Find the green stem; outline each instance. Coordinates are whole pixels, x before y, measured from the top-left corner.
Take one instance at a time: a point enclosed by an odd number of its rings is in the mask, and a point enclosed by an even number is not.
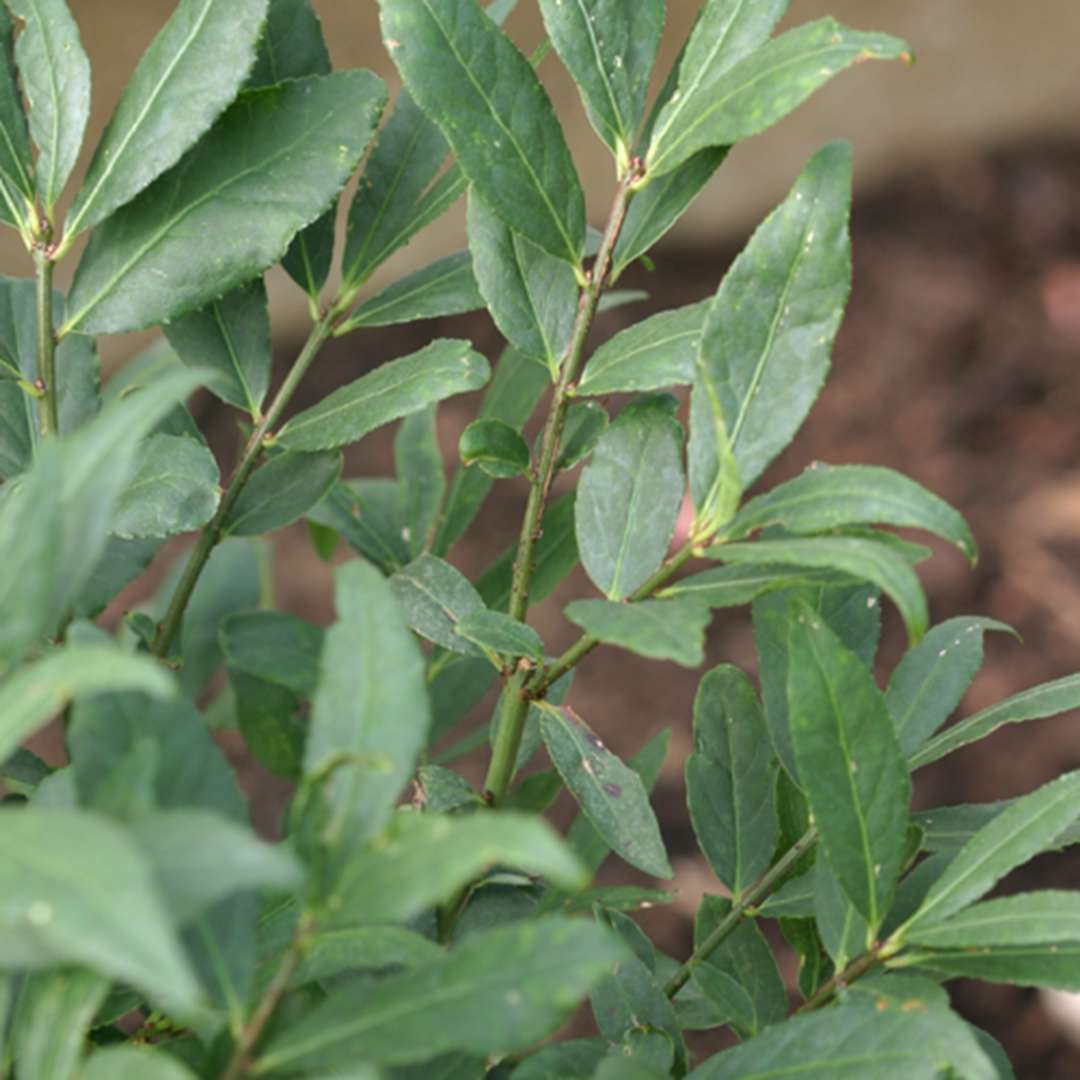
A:
[[[610,272],[612,257],[633,193],[633,183],[639,178],[639,161],[619,184],[596,260],[583,286],[571,338],[561,365],[542,438],[539,462],[530,490],[513,567],[509,615],[523,622],[527,613],[536,546],[540,536],[542,518],[555,474],[559,448],[573,391],[585,357],[585,345]],[[529,703],[524,691],[529,672],[520,668],[507,683],[503,697],[504,706],[484,788],[486,800],[495,807],[504,800],[512,782]]]
[[[46,246],[40,244],[32,250],[36,274],[37,359],[38,389],[42,392],[38,402],[40,434],[44,437],[58,434],[59,429],[55,358],[56,352],[56,339],[53,327],[53,263]]]
[[[796,1015],[813,1011],[828,1003],[838,991],[843,989],[877,967],[884,959],[882,952],[874,947],[855,959],[840,972],[835,974],[818,988],[816,992],[795,1011]]]
[[[332,334],[334,323],[330,313],[314,324],[305,343],[268,409],[251,434],[223,494],[216,513],[203,530],[173,595],[167,612],[151,645],[151,652],[158,656],[166,656],[180,628],[184,613],[209,557],[223,536],[223,527],[235,503],[255,468],[264,448],[264,441],[280,418],[319,350]]]
[[[750,910],[774,891],[797,861],[817,842],[817,827],[811,827],[794,845],[735,902],[731,910],[671,978],[665,986],[665,992],[669,998],[674,997],[690,978],[695,968],[709,957],[737,927]]]

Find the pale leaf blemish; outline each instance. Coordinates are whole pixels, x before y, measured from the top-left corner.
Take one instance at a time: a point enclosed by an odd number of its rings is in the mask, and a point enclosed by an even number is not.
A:
[[[31,903],[27,911],[27,920],[32,926],[41,927],[48,925],[53,920],[53,908],[51,904],[46,901],[36,900]]]

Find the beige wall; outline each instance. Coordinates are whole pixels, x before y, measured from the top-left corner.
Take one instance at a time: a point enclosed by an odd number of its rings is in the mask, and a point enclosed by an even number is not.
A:
[[[793,0],[786,25],[829,14],[862,28],[890,31],[909,39],[919,59],[915,66],[868,64],[843,74],[806,106],[770,132],[738,149],[674,235],[684,243],[704,246],[745,230],[781,196],[806,158],[822,141],[844,135],[855,142],[858,182],[864,186],[902,166],[910,166],[943,147],[952,151],[979,144],[998,144],[1033,135],[1080,131],[1080,3],[1068,0]],[[90,145],[103,127],[125,81],[146,44],[173,8],[172,0],[69,0],[93,64],[94,87]],[[378,6],[375,0],[315,0],[336,66],[367,66],[394,80],[378,34]],[[569,129],[569,136],[589,192],[594,217],[602,213],[611,175],[608,158],[588,127],[573,88],[553,56],[541,69]],[[423,248],[408,249],[386,273],[390,276],[461,244],[460,216],[441,222]],[[669,66],[699,6],[699,0],[671,0],[662,63]],[[518,41],[528,47],[539,41],[540,27],[534,0],[523,0],[508,27]],[[295,290],[280,281],[272,283],[280,327],[300,322],[305,309]],[[13,232],[5,229],[0,237],[0,272],[25,276],[30,268]],[[61,285],[70,278],[70,264],[58,274]],[[135,345],[116,343],[122,353]]]

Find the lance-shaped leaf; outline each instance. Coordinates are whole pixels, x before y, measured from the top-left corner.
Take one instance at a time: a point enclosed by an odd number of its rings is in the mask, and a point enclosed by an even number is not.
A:
[[[468,224],[469,243],[477,284],[496,325],[509,343],[524,356],[541,361],[555,372],[570,339],[576,314],[578,287],[573,268],[564,261],[551,255],[508,226],[474,189],[468,199]]]
[[[792,29],[728,67],[725,56],[697,71],[690,49],[680,73],[680,98],[667,106],[654,131],[646,159],[647,173],[659,177],[705,147],[728,146],[762,132],[793,110],[831,77],[855,63],[870,59],[895,59],[908,56],[908,45],[891,35],[855,31],[827,18]],[[787,4],[770,3],[770,15]],[[724,4],[729,10],[743,5]]]
[[[691,399],[690,438],[687,450],[690,493],[695,514],[694,532],[703,535],[713,535],[733,517],[741,500],[744,487],[732,444],[728,421],[721,399],[721,390],[713,381],[714,371],[699,352],[695,364],[695,376]]]
[[[775,769],[762,707],[748,678],[734,666],[724,665],[710,670],[700,682],[694,704],[694,750],[686,764],[687,799],[692,823],[699,845],[717,876],[737,898],[770,864],[779,829],[774,802]]]
[[[0,916],[0,941],[6,965],[32,969],[67,964],[81,965],[136,987],[167,1008],[189,1015],[198,1003],[200,991],[184,957],[150,869],[132,839],[101,816],[84,812],[34,809],[4,809],[0,841],[0,888],[5,900]]]
[[[464,313],[482,308],[485,302],[478,289],[469,252],[462,252],[444,258],[394,283],[359,306],[351,317],[336,332],[336,337],[363,326],[383,326]]]
[[[34,191],[32,156],[26,119],[18,86],[13,44],[14,25],[7,7],[0,6],[0,190],[0,219],[14,223],[23,220],[33,199]]]
[[[609,426],[608,414],[599,403],[590,401],[574,402],[567,411],[563,434],[555,464],[557,470],[569,470],[590,455]],[[542,435],[538,435],[535,451],[539,459],[542,444]]]
[[[977,556],[975,541],[963,517],[947,503],[904,475],[890,469],[867,466],[835,466],[815,462],[798,477],[780,485],[746,504],[731,525],[730,536],[741,538],[769,525],[781,525],[791,533],[812,534],[854,524],[886,524],[927,530],[955,544],[973,565]]]
[[[710,548],[710,554],[728,564],[784,565],[833,570],[877,585],[895,602],[900,611],[912,642],[919,640],[925,631],[928,617],[925,598],[918,578],[906,560],[885,544],[877,541],[851,537],[821,537],[804,539],[759,541],[752,543],[723,544]]]
[[[407,626],[391,587],[375,568],[357,560],[335,571],[338,620],[325,636],[318,687],[314,696],[304,763],[309,776],[342,753],[348,758],[333,774],[326,789],[335,813],[336,829],[330,830],[332,841],[356,846],[383,829],[424,745],[430,721],[423,657]]]
[[[1030,794],[1016,800],[981,829],[963,846],[930,889],[918,911],[901,930],[901,934],[916,933],[927,926],[940,924],[985,894],[1005,875],[1048,847],[1077,817],[1077,798],[1080,794],[1080,772],[1072,772],[1052,781]]]
[[[413,554],[418,555],[427,547],[438,519],[446,487],[445,473],[437,435],[437,410],[432,405],[405,418],[398,430],[394,443],[395,468],[398,478],[403,534]]]
[[[644,872],[657,877],[670,878],[671,871],[657,822],[640,776],[607,749],[597,736],[567,707],[543,709],[541,724],[543,741],[554,764],[585,815],[610,848],[623,859]]]
[[[617,392],[653,390],[688,384],[692,381],[704,321],[711,299],[653,316],[621,332],[598,348],[589,361],[576,391],[580,395],[599,395]]]
[[[330,73],[331,63],[317,15],[309,0],[270,0],[265,21],[258,43],[256,59],[245,84],[247,89],[276,85],[286,80]]]
[[[111,527],[112,534],[125,539],[155,537],[162,538],[197,529],[206,524],[214,514],[220,500],[219,473],[216,461],[208,448],[195,440],[181,436],[157,434],[143,442],[134,475],[116,500]]]
[[[231,670],[240,671],[289,689],[301,696],[310,697],[318,683],[318,665],[324,637],[323,629],[283,612],[269,611],[235,613],[223,621],[219,635],[226,662]]]
[[[824,848],[838,881],[861,913],[875,930],[887,912],[904,855],[910,781],[883,696],[863,662],[847,649],[810,606],[800,605],[796,618],[789,623],[788,714],[799,777],[818,826]]]
[[[153,325],[197,309],[256,276],[283,256],[295,232],[318,217],[346,182],[372,134],[385,100],[385,88],[375,76],[361,70],[287,82],[281,86],[242,95],[183,159],[96,231],[76,272],[63,333],[79,328],[88,332],[111,333]],[[204,258],[206,237],[213,237],[217,255],[211,265]]]
[[[623,160],[629,155],[644,111],[645,97],[663,30],[665,11],[663,0],[541,0],[540,6],[549,38],[580,89],[590,121],[604,142]]]
[[[404,539],[399,486],[395,481],[379,478],[338,482],[325,498],[307,513],[308,521],[333,529],[353,548],[388,573],[392,573],[408,563],[412,557],[409,543]]]
[[[990,946],[1021,946],[1059,942],[1080,942],[1080,905],[1074,892],[1047,890],[1007,896],[978,903],[950,916],[947,920],[915,928],[907,932],[905,939],[916,944],[936,948],[970,948]]]
[[[984,634],[986,630],[1012,631],[1006,624],[990,619],[975,617],[957,617],[933,627],[918,645],[908,651],[894,670],[887,689],[886,701],[905,756],[911,756],[939,728],[958,705],[982,663]]]
[[[495,930],[474,933],[437,962],[380,980],[378,984],[343,990],[273,1038],[254,1068],[254,1074],[346,1066],[360,1060],[391,1064],[418,1061],[452,1050],[504,1054],[539,1041],[555,1029],[591,985],[625,952],[611,933],[593,923],[551,916]],[[493,1028],[491,1016],[499,1015],[499,1024]]]
[[[1070,675],[1023,691],[960,721],[941,732],[913,754],[910,762],[912,769],[920,768],[962,747],[980,740],[1005,725],[1053,716],[1080,707],[1080,675]]]
[[[64,0],[7,0],[8,9],[25,24],[15,43],[15,56],[23,91],[29,106],[29,132],[38,152],[34,170],[36,191],[49,215],[77,160],[89,114],[90,98],[90,65],[82,46],[77,26]]]
[[[338,480],[342,466],[341,453],[333,451],[309,453],[287,451],[274,457],[254,473],[229,511],[222,525],[223,533],[239,536],[255,535],[280,529],[298,519],[323,498]]]
[[[435,943],[415,932],[397,926],[378,925],[341,929],[318,930],[305,939],[302,958],[290,981],[290,987],[295,988],[345,972],[380,971],[392,967],[419,967],[439,959],[443,952]]]
[[[180,159],[234,99],[255,57],[255,44],[267,12],[267,0],[181,0],[170,18],[148,47],[127,85],[97,149],[64,227],[68,238],[94,226],[130,200]]]
[[[494,419],[480,419],[472,423],[462,432],[458,448],[462,464],[467,468],[475,465],[491,478],[506,478],[528,473],[531,465],[531,459],[528,446],[517,429],[502,421]]]
[[[381,0],[383,39],[411,94],[448,139],[465,174],[491,208],[515,230],[551,254],[579,266],[585,235],[584,197],[576,171],[552,105],[528,61],[472,0]]]
[[[658,397],[635,402],[625,408],[601,439],[580,480],[576,513],[576,535],[583,565],[593,582],[613,601],[627,597],[660,567],[673,535],[685,487],[681,457],[682,431],[671,410],[675,399]]]
[[[475,654],[480,650],[455,632],[455,625],[468,614],[484,609],[484,603],[477,591],[462,573],[443,560],[425,552],[391,578],[391,586],[401,606],[408,623],[417,633],[451,651]]]
[[[558,887],[574,892],[588,884],[588,873],[552,828],[539,818],[507,812],[458,816],[401,812],[395,818],[384,842],[358,852],[345,864],[331,899],[333,911],[326,924],[329,928],[359,924],[407,922],[426,909],[444,900],[497,865],[550,879]]]
[[[207,371],[207,387],[223,401],[248,411],[253,418],[257,417],[269,384],[272,360],[267,296],[264,281],[259,278],[213,301],[200,310],[172,321],[163,328],[168,341],[184,363]]]
[[[810,872],[813,882],[813,913],[819,938],[836,971],[843,971],[850,961],[862,954],[872,942],[868,922],[848,897],[827,858],[818,858]]]
[[[709,607],[724,608],[746,604],[769,592],[809,585],[829,585],[850,584],[852,579],[840,573],[808,568],[804,569],[734,564],[730,566],[716,567],[682,579],[660,590],[658,595],[662,597],[686,597],[698,599]]]
[[[147,1046],[122,1045],[95,1050],[79,1073],[79,1080],[195,1080],[195,1075],[177,1058],[168,1052],[155,1050]]]
[[[488,651],[504,657],[528,657],[538,664],[543,660],[544,652],[543,641],[534,629],[504,613],[485,609],[471,612],[456,624],[455,631],[458,635]]]
[[[1024,986],[1042,987],[1080,994],[1080,944],[1072,942],[1056,943],[1026,946],[986,946],[961,949],[917,949],[905,954],[905,960],[912,959],[922,969],[947,978],[966,978]]]
[[[439,339],[418,352],[385,364],[324,398],[319,404],[300,413],[286,424],[278,441],[288,449],[309,451],[331,449],[355,442],[376,428],[451,396],[480,388],[487,382],[490,372],[487,360],[463,341]]]
[[[712,614],[706,606],[692,599],[646,600],[631,604],[600,600],[575,600],[564,609],[567,618],[601,641],[627,649],[642,656],[660,660],[670,660],[690,668],[700,667],[704,660],[704,632]]]

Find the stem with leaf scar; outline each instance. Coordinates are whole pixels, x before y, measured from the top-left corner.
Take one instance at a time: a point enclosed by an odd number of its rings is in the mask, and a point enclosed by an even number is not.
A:
[[[40,435],[45,437],[58,434],[59,428],[55,357],[56,353],[56,339],[53,327],[53,293],[52,289],[54,262],[46,240],[42,239],[36,243],[33,252],[36,280],[37,348],[38,366],[36,388],[40,394],[38,401]]]

